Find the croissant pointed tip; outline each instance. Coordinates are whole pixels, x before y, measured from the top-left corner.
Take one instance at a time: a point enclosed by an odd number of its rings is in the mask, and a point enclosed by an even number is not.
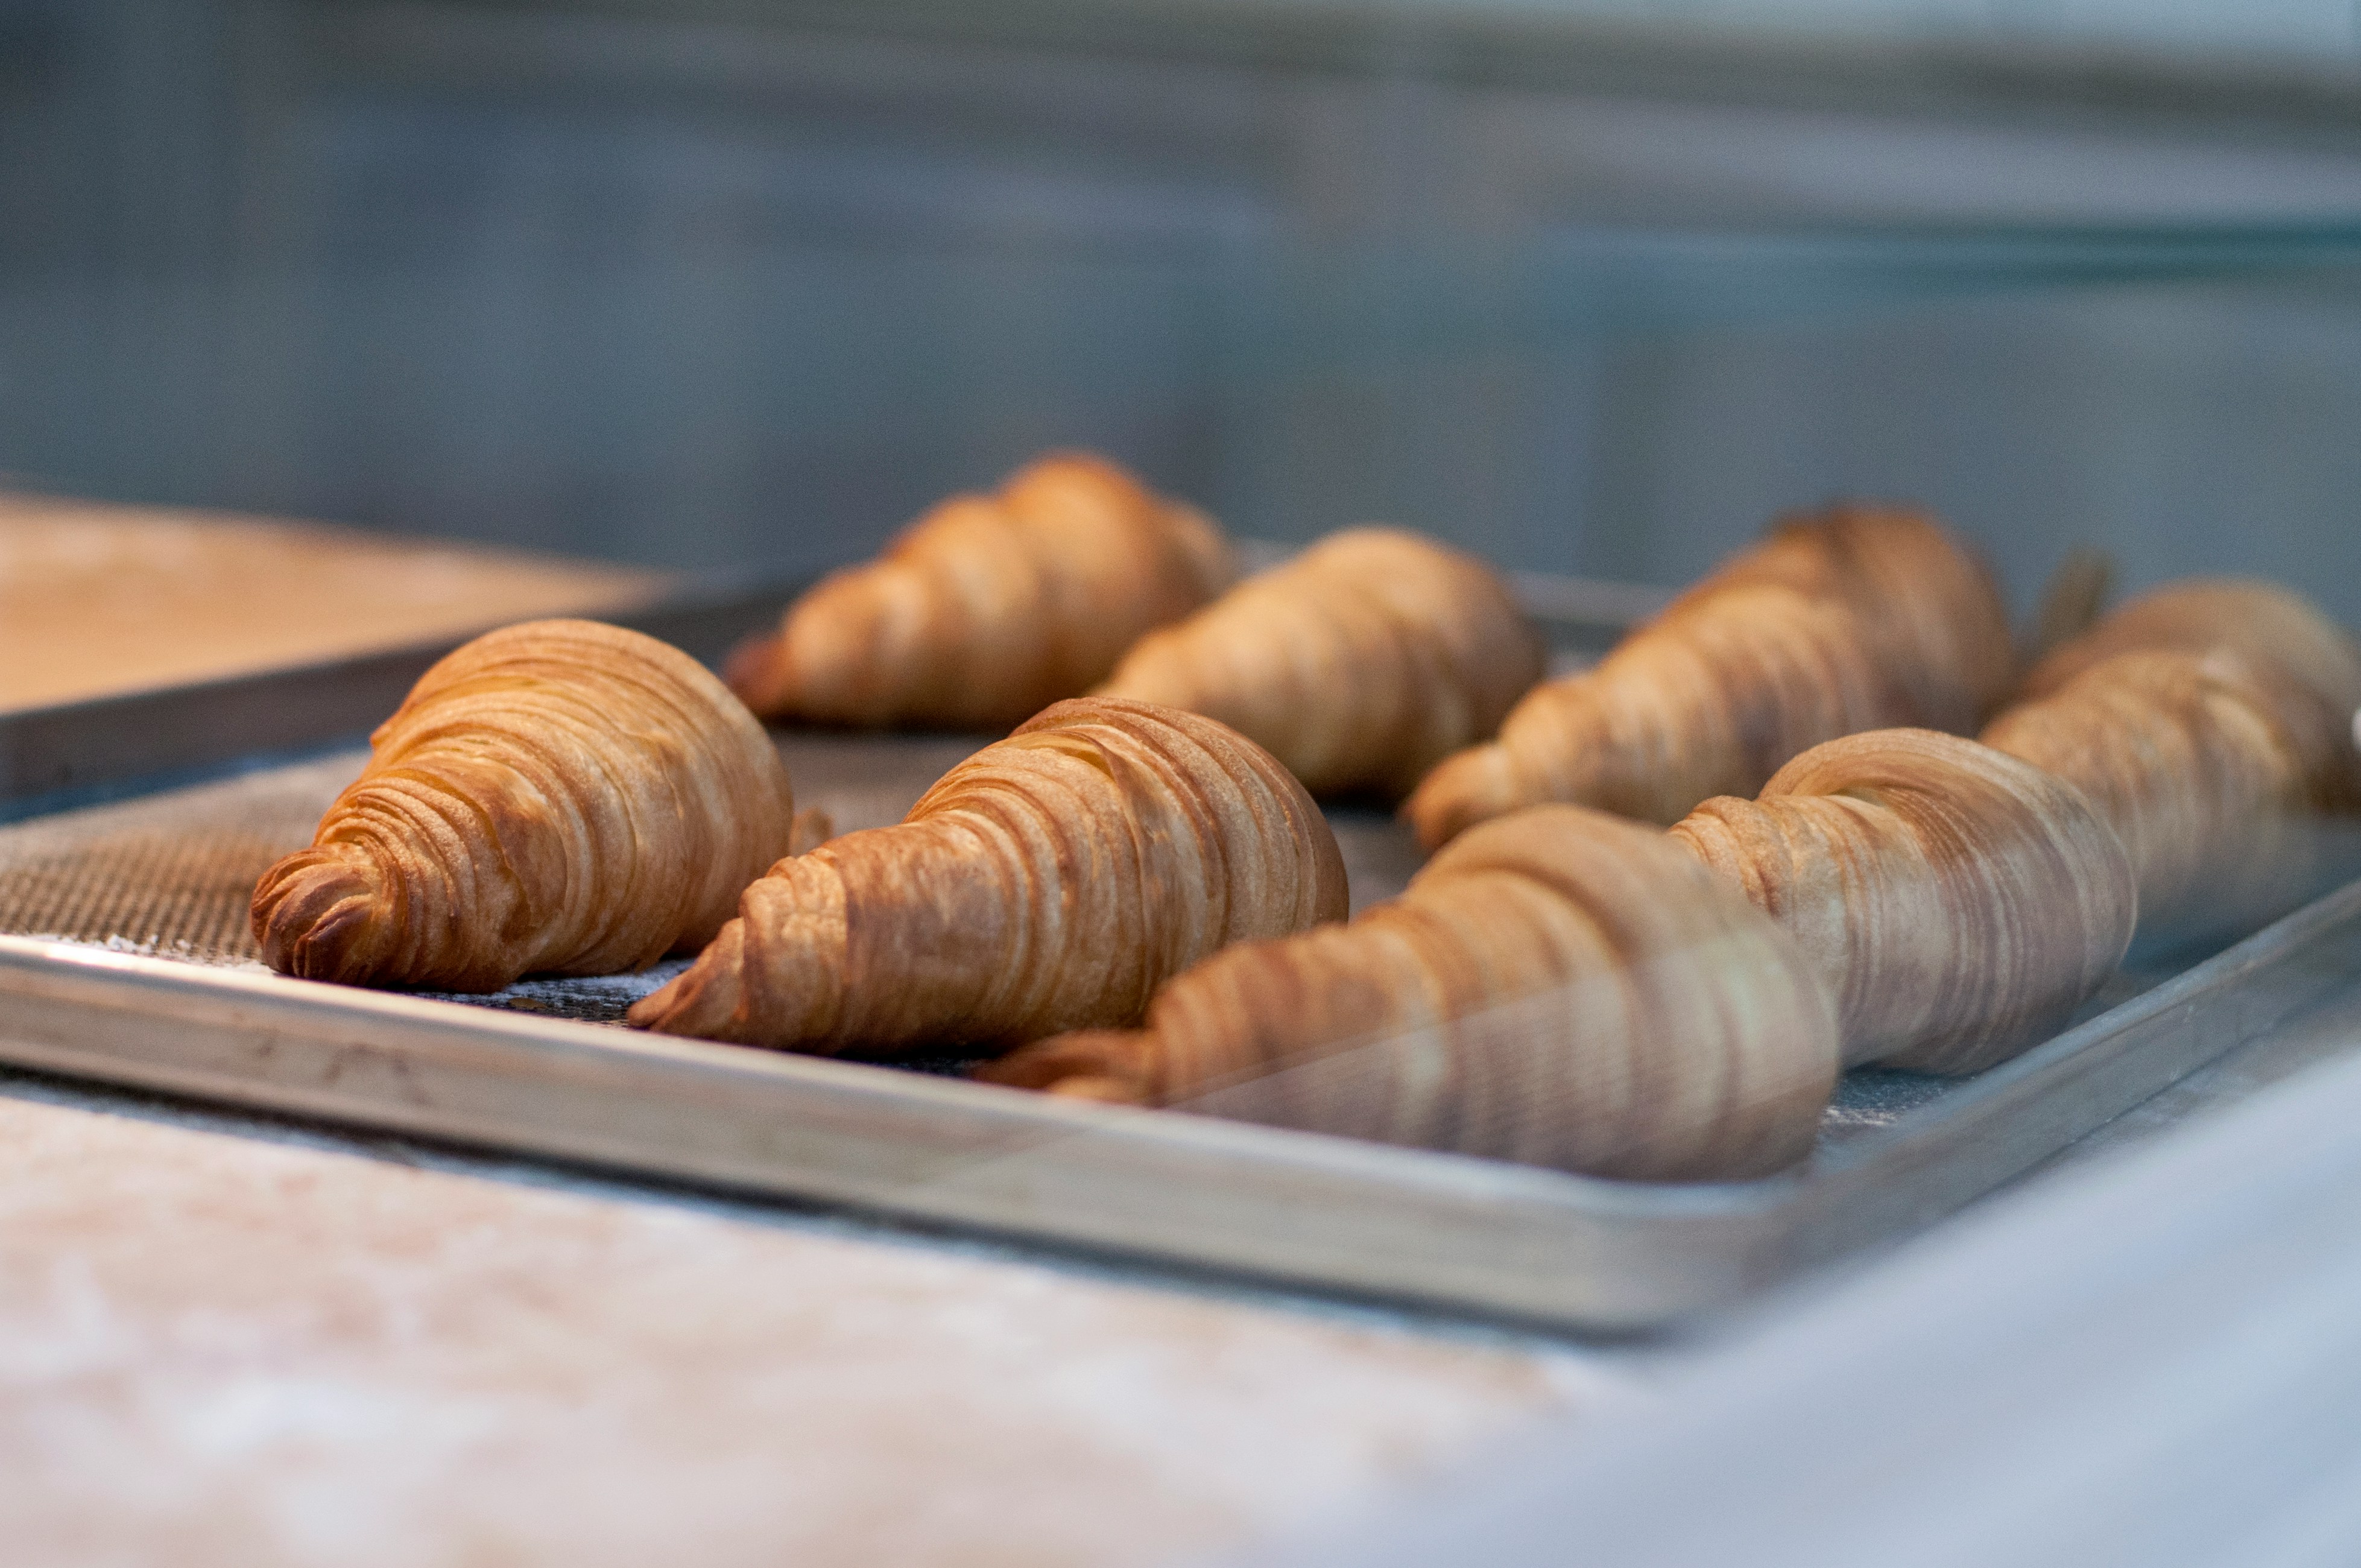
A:
[[[704,950],[691,968],[633,1004],[626,1013],[626,1024],[634,1029],[719,1039],[741,1037],[732,1027],[741,1001],[742,926],[733,919]]]
[[[1070,1033],[1031,1045],[974,1069],[971,1076],[979,1081],[1100,1102],[1145,1105],[1156,1102],[1151,1070],[1155,1038],[1148,1032],[1126,1030],[1087,1030]]]
[[[1453,755],[1436,766],[1411,794],[1401,808],[1425,853],[1434,853],[1467,828],[1517,808],[1505,751],[1499,743],[1487,743]]]
[[[257,886],[250,911],[251,927],[264,962],[276,970],[302,978],[365,983],[370,976],[374,955],[368,950],[382,897],[381,871],[374,860],[340,845],[308,849],[282,860],[267,872]]]

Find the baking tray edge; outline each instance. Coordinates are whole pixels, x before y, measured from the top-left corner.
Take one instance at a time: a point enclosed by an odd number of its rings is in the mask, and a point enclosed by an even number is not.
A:
[[[1719,1305],[1828,1258],[1906,1234],[1999,1185],[2352,978],[2361,951],[2361,883],[2356,881],[2134,1001],[2107,1012],[1799,1173],[1754,1183],[1683,1186],[1627,1183],[1178,1113],[1075,1103],[965,1081],[666,1037],[19,938],[0,938],[0,1059],[17,1066],[752,1194],[825,1201],[1307,1285],[1587,1330],[1642,1329]]]

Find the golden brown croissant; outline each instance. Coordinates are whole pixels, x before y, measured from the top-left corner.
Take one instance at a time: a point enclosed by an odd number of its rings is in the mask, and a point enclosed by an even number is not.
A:
[[[1830,1002],[1791,940],[1654,829],[1574,806],[1541,806],[1508,816],[1461,837],[1423,869],[1399,900],[1367,911],[1347,926],[1225,950],[1166,985],[1139,1032],[1087,1031],[1042,1041],[980,1071],[985,1080],[1093,1099],[1187,1108],[1271,1124],[1620,1177],[1675,1179],[1734,1179],[1771,1173],[1808,1153],[1839,1068]]]
[[[2202,581],[2169,587],[2134,601],[2044,661],[2026,678],[2024,699],[1988,726],[1983,740],[2072,782],[2094,801],[2126,846],[2138,876],[2142,922],[2163,928],[2249,920],[2285,900],[2305,817],[2361,804],[2351,716],[2361,704],[2361,655],[2334,626],[2297,596],[2259,583]]]
[[[741,911],[686,974],[633,1007],[629,1019],[641,1027],[829,1054],[883,1055],[927,1045],[1007,1045],[1073,1027],[1133,1022],[1165,979],[1230,942],[1277,937],[1344,915],[1345,875],[1333,834],[1297,781],[1258,747],[1204,718],[1120,698],[1060,702],[943,776],[895,827],[849,833],[780,864],[745,891]]]
[[[302,978],[468,992],[495,990],[531,971],[595,975],[643,967],[668,952],[702,944],[726,921],[741,890],[786,848],[794,809],[788,778],[763,729],[713,675],[679,651],[637,632],[580,620],[521,623],[478,638],[435,663],[375,735],[367,770],[326,811],[311,847],[280,861],[257,884],[251,920],[266,962]]]
[[[1224,721],[1272,751],[1315,795],[1365,787],[1400,796],[1444,756],[1489,736],[1510,707],[1543,673],[1543,647],[1497,576],[1483,563],[1410,532],[1363,527],[1332,534],[1287,565],[1249,579],[1182,623],[1147,635],[1128,652],[1100,692],[1183,707]]]
[[[960,496],[941,503],[901,533],[879,559],[836,572],[789,608],[776,633],[741,647],[728,667],[730,685],[759,714],[854,726],[1005,729],[1053,701],[1080,695],[1104,677],[1140,634],[1186,615],[1225,588],[1237,574],[1232,552],[1217,526],[1188,506],[1154,496],[1111,462],[1068,453],[1043,457],[1016,473],[995,496]]]
[[[2026,674],[2013,700],[2020,703],[2048,696],[2102,661],[2124,652],[2177,651],[2201,655],[2227,653],[2268,691],[2302,758],[2307,787],[2323,810],[2361,807],[2361,753],[2356,751],[2353,725],[2361,707],[2361,652],[2349,636],[2300,595],[2271,584],[2246,579],[2201,578],[2168,585],[2124,605],[2086,633],[2060,647]]]
[[[1447,759],[1418,787],[1404,809],[1430,849],[1475,823],[1529,803],[1565,800],[1667,825],[1709,795],[1752,794],[1780,765],[1812,744],[1863,729],[1907,724],[1965,732],[2006,692],[2013,659],[2004,609],[1984,569],[1932,521],[1913,513],[1842,508],[1817,518],[1786,521],[1632,634],[1594,669],[1535,687],[1505,718],[1499,740]]]
[[[1782,924],[1835,996],[1847,1063],[1874,1061],[1938,1073],[1975,1072],[2022,1049],[2098,989],[2122,960],[2137,911],[2132,867],[2123,847],[2093,805],[2073,786],[2034,766],[1972,741],[1921,729],[1891,729],[1848,737],[1810,749],[1780,770],[1756,799],[1709,799],[1671,829],[1671,837]]]

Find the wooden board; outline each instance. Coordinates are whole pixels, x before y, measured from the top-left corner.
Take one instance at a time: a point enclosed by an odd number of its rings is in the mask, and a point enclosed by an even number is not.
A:
[[[0,714],[460,637],[513,620],[555,615],[610,613],[648,604],[675,586],[670,574],[433,541],[382,536],[325,525],[222,514],[121,507],[19,494],[0,494]]]

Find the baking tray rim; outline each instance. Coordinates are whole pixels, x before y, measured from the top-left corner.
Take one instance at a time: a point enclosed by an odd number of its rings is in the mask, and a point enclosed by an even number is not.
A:
[[[1741,1183],[1645,1184],[1224,1119],[1082,1102],[878,1066],[686,1039],[26,937],[0,937],[0,1060],[41,1070],[401,1132],[648,1178],[834,1204],[1329,1289],[1566,1327],[1634,1330],[1696,1314],[1839,1255],[1887,1242],[1978,1197],[2264,1029],[2311,997],[2284,988],[2257,1007],[2239,990],[2348,927],[2361,932],[2361,880],[2356,880],[2155,987],[1789,1173]],[[602,1079],[624,1113],[653,1085],[684,1109],[762,1100],[768,1111],[885,1124],[851,1135],[878,1158],[917,1161],[898,1175],[774,1152],[749,1165],[592,1127],[513,1124],[388,1088],[271,1080],[259,1064],[243,1071],[174,1058],[169,1040],[109,1044],[109,1014],[185,1035],[202,1014],[222,1015],[207,1027],[256,1042],[265,1056],[290,1043],[396,1061],[401,1078],[420,1068],[499,1074],[523,1082]],[[2067,1136],[2024,1138],[2011,1111],[2048,1102],[2111,1069],[2130,1077],[2067,1119]],[[1233,1195],[1225,1221],[1163,1213],[1152,1201],[1177,1176]],[[1303,1229],[1305,1215],[1374,1231],[1400,1252],[1350,1260]],[[30,1039],[14,1016],[37,1000],[53,1005],[49,1035]],[[2136,1050],[2147,1033],[2188,1038],[2145,1070]],[[1134,1190],[1039,1195],[1082,1176]],[[2198,1028],[2200,1009],[2226,1002],[2233,1026]],[[1235,1190],[1271,1184],[1261,1210]],[[1421,1259],[1421,1237],[1453,1255]],[[1313,1249],[1290,1260],[1288,1234]]]

